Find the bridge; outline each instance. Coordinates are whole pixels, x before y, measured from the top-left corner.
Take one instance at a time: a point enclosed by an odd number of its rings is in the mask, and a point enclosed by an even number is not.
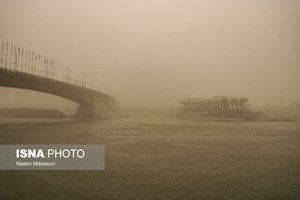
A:
[[[6,52],[5,51],[5,46],[2,42],[2,49],[0,71],[0,86],[5,87],[24,89],[47,93],[68,99],[78,104],[79,105],[76,111],[76,116],[83,117],[92,117],[95,115],[96,107],[99,104],[109,107],[113,106],[115,103],[115,99],[111,96],[105,93],[86,87],[84,83],[79,84],[75,82],[71,82],[69,76],[66,81],[57,79],[54,74],[55,64],[54,60],[36,54],[32,54],[31,57],[27,56],[27,49],[26,52],[26,58],[24,55],[24,63],[23,58],[24,53],[18,48],[11,46],[10,56],[8,58],[9,51],[8,44],[6,44]],[[6,57],[2,55],[4,54],[6,53]]]
[[[44,77],[31,74],[24,73],[16,71],[11,71],[6,69],[0,68],[0,86],[7,87],[25,89],[47,93],[62,97],[70,100],[77,103],[79,106],[76,111],[76,115],[80,117],[93,117],[95,113],[95,109],[97,104],[103,104],[106,106],[111,106],[115,103],[115,99],[111,96],[107,94],[91,89],[66,82]]]

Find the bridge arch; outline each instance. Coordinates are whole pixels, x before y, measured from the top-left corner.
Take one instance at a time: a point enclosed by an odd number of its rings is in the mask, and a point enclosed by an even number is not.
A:
[[[23,73],[14,71],[8,71],[0,68],[0,86],[7,87],[23,89],[31,90],[46,93],[55,95],[63,98],[68,99],[78,104],[77,115],[82,116],[94,116],[94,110],[96,105],[101,103],[110,106],[115,103],[115,99],[109,95],[104,93],[87,88],[52,79],[47,78]]]

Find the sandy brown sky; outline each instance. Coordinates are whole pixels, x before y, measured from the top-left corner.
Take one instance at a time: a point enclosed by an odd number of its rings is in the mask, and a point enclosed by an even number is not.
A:
[[[121,105],[154,105],[159,106],[176,105],[180,99],[188,97],[210,97],[218,95],[232,95],[249,97],[251,103],[255,105],[280,104],[280,97],[282,92],[285,104],[295,101],[300,101],[300,1],[296,0],[152,0],[25,0],[0,0],[0,41],[6,41],[48,56],[56,59],[58,75],[66,75],[66,67],[72,70],[71,75],[77,78],[92,81],[97,88],[110,91]],[[60,99],[44,94],[4,88],[0,88],[1,95],[0,106],[36,105],[46,106],[66,103]]]

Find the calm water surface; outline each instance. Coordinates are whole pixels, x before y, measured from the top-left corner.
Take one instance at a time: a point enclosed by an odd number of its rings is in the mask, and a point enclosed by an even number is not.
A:
[[[0,119],[0,143],[5,144],[105,144],[106,156],[106,171],[0,171],[0,200],[21,199],[114,199],[225,199],[231,200],[236,199],[246,200],[253,199],[300,199],[300,122],[248,122],[202,121],[160,118],[116,118],[116,119],[92,121],[52,120],[22,120]]]

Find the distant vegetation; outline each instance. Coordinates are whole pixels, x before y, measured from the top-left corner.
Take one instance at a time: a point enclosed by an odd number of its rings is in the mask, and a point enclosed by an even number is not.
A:
[[[42,109],[24,108],[0,108],[0,117],[22,118],[67,118],[68,116],[62,112],[60,111],[49,109]]]

